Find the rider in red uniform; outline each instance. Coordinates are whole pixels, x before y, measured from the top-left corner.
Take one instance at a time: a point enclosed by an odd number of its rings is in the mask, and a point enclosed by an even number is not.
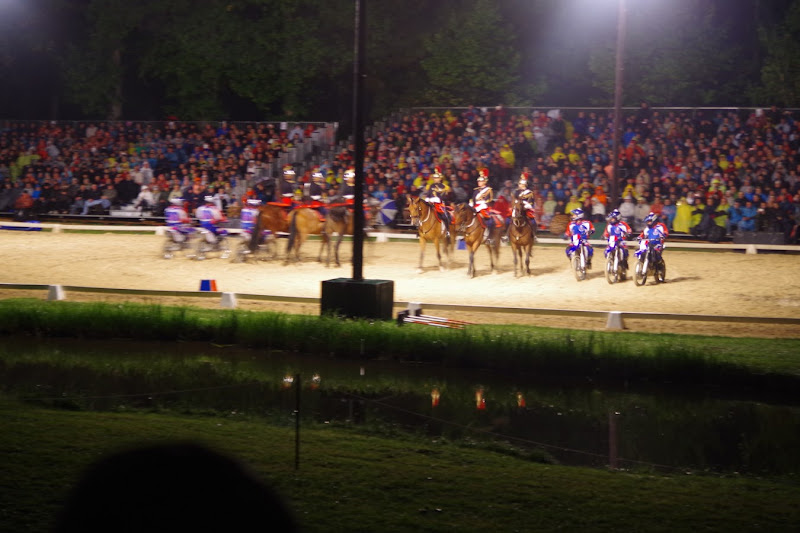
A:
[[[433,206],[437,215],[444,225],[449,238],[450,216],[446,204],[446,199],[450,189],[448,185],[443,182],[443,177],[439,167],[436,167],[432,176],[432,182],[426,185],[422,193],[422,198],[427,202]]]
[[[536,225],[534,206],[535,197],[534,192],[527,188],[528,178],[529,177],[527,173],[522,173],[518,185],[518,189],[514,193],[515,198],[521,199],[525,213],[532,225]]]
[[[491,230],[494,226],[494,221],[490,214],[490,206],[494,199],[493,189],[487,184],[488,176],[488,169],[482,168],[479,172],[479,176],[477,180],[477,187],[474,188],[472,197],[469,203],[475,210],[478,215],[484,220],[485,228],[484,240],[489,241]]]

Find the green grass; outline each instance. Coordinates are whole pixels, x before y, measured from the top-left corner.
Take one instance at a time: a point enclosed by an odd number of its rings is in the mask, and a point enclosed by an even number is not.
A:
[[[294,470],[294,435],[289,421],[284,428],[228,417],[191,416],[139,413],[96,413],[61,411],[31,406],[0,396],[0,416],[4,425],[0,437],[0,532],[47,531],[67,492],[86,466],[114,449],[171,441],[196,441],[241,460],[278,491],[293,510],[304,531],[595,531],[795,531],[800,519],[800,487],[792,483],[734,477],[696,476],[678,472],[668,476],[537,464],[505,454],[459,446],[444,441],[403,438],[387,439],[363,435],[342,427],[316,426],[301,429],[300,470]]]
[[[411,325],[399,327],[392,321],[343,320],[339,318],[237,310],[213,310],[128,303],[113,304],[105,303],[51,302],[31,299],[0,300],[0,335],[26,335],[88,339],[125,338],[159,342],[195,341],[237,345],[269,351],[278,350],[352,359],[393,359],[455,367],[529,372],[558,379],[591,379],[600,381],[629,382],[633,381],[668,382],[689,386],[760,387],[775,391],[790,390],[800,384],[800,339],[771,340],[636,333],[577,331],[521,326],[470,326],[462,330],[443,329]]]

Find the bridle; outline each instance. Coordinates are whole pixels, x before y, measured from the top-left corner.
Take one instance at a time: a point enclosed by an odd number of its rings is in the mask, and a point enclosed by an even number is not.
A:
[[[475,224],[480,230],[480,225],[478,221],[478,215],[473,211],[472,212],[473,215],[471,220],[468,224],[463,221],[460,224],[459,230],[465,234],[472,233],[473,230],[471,229]],[[472,210],[473,209],[463,205],[459,210],[459,212],[464,212],[468,209]]]
[[[433,215],[433,208],[429,208],[423,219],[419,216],[422,210],[421,200],[412,200],[412,207],[415,208],[418,214],[415,216],[411,215],[412,222],[418,229],[421,234],[426,234],[436,225],[437,221],[435,215]],[[425,224],[429,219],[433,219],[432,224],[425,230]],[[414,224],[414,222],[415,217],[418,223]]]

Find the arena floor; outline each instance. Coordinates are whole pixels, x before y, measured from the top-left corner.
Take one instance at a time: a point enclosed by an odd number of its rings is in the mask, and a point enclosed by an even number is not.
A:
[[[499,274],[491,274],[486,249],[479,250],[476,257],[477,277],[469,280],[466,275],[468,252],[456,249],[449,271],[439,272],[432,245],[427,245],[424,272],[417,274],[419,243],[411,242],[365,243],[363,274],[367,279],[389,279],[395,282],[394,300],[430,303],[587,310],[779,317],[800,318],[800,258],[796,255],[666,250],[667,283],[638,287],[630,280],[612,286],[607,283],[599,260],[584,282],[576,282],[561,246],[540,246],[534,249],[531,277],[515,278],[510,247],[501,247]],[[47,232],[1,231],[0,252],[5,261],[0,282],[23,284],[54,284],[95,287],[197,291],[202,279],[216,279],[218,291],[319,298],[322,280],[352,276],[352,243],[342,243],[342,268],[327,268],[316,262],[319,242],[307,242],[302,253],[304,262],[287,266],[281,261],[236,264],[213,256],[201,262],[178,255],[167,261],[160,254],[164,238],[156,235],[51,233]],[[800,326],[626,319],[627,330],[721,335],[800,338]],[[513,323],[603,330],[606,320],[530,315],[472,313],[448,313],[447,317],[482,323]],[[80,293],[67,294],[68,300],[128,300],[219,307],[217,299],[137,297]],[[319,314],[319,306],[238,300],[240,309],[264,309]],[[45,297],[41,291],[0,290],[0,298]]]

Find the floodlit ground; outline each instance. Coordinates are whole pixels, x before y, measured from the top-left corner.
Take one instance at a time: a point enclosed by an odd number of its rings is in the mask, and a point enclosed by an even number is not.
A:
[[[416,273],[420,247],[416,241],[366,244],[364,248],[364,278],[395,280],[394,301],[509,307],[800,318],[800,259],[795,255],[770,254],[748,255],[732,252],[666,251],[667,283],[658,285],[649,280],[646,286],[638,287],[630,280],[610,286],[603,275],[601,250],[585,282],[575,281],[562,246],[540,246],[534,249],[531,277],[514,278],[511,248],[502,246],[498,274],[490,273],[488,254],[484,248],[476,254],[477,278],[466,278],[467,251],[456,250],[449,271],[439,272],[432,244],[427,246],[423,274]],[[160,253],[164,237],[113,233],[93,234],[5,231],[0,232],[0,252],[4,261],[0,282],[22,284],[54,284],[94,287],[198,291],[201,279],[216,279],[218,291],[319,298],[322,280],[352,276],[352,243],[346,242],[341,246],[342,268],[326,268],[316,261],[319,243],[312,241],[304,244],[302,263],[286,265],[281,261],[235,264],[212,255],[205,261],[191,260],[179,254],[171,260],[163,259]],[[625,319],[627,329],[666,332],[769,337],[800,337],[800,326]],[[447,312],[446,316],[474,322],[527,324],[564,327],[605,328],[605,319],[498,313]],[[137,297],[72,292],[66,295],[71,300],[128,300],[219,307],[219,299]],[[240,309],[263,309],[318,314],[318,305],[238,300]],[[0,298],[46,295],[40,291],[0,290]],[[424,311],[437,316],[444,312]],[[280,242],[282,253],[286,242]]]

